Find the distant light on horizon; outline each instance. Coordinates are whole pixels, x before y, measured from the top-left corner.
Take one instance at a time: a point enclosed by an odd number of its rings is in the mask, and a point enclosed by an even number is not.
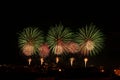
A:
[[[114,69],[114,73],[115,75],[120,76],[120,69]]]
[[[60,72],[63,70],[59,69],[59,73]]]

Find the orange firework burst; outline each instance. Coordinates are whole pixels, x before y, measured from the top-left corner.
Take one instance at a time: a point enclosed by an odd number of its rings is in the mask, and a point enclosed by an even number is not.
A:
[[[94,42],[90,40],[87,40],[87,41],[80,45],[79,49],[83,55],[89,55],[90,51],[92,51],[94,48]]]
[[[24,54],[24,55],[29,56],[31,56],[34,52],[34,46],[33,46],[29,44],[25,44],[23,47],[23,50],[22,50]]]
[[[59,55],[63,53],[63,51],[64,53],[66,49],[65,44],[62,40],[58,39],[57,41],[57,45],[55,45],[55,47],[53,49],[55,53],[55,54]]]

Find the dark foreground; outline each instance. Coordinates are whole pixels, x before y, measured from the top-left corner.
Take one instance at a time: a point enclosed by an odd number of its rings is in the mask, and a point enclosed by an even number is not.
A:
[[[93,67],[83,68],[70,68],[70,67],[62,69],[64,68],[53,67],[49,68],[48,68],[36,66],[37,67],[23,66],[16,66],[18,67],[12,66],[1,66],[0,69],[0,80],[120,80],[120,76],[117,76],[112,73],[108,72],[100,72],[97,68]]]

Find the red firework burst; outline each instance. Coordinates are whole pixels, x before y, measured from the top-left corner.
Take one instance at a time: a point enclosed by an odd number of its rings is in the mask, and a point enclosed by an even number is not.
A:
[[[77,43],[73,42],[68,42],[67,44],[66,42],[67,52],[72,53],[77,53],[79,50],[79,45]]]
[[[49,47],[47,43],[42,44],[39,48],[39,55],[42,57],[47,57],[48,56],[50,51]]]

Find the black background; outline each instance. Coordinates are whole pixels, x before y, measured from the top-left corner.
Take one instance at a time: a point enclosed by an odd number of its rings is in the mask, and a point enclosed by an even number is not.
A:
[[[18,3],[10,4],[8,3],[4,5],[2,5],[1,13],[0,17],[1,15],[0,36],[1,43],[0,44],[1,48],[0,57],[0,63],[3,64],[22,64],[23,56],[21,56],[19,51],[17,41],[18,37],[17,33],[23,29],[25,27],[33,25],[38,26],[45,32],[47,32],[47,31],[51,25],[60,24],[58,23],[62,22],[63,26],[69,27],[73,30],[77,30],[78,28],[86,25],[87,23],[88,25],[92,22],[102,30],[105,36],[105,46],[103,50],[99,55],[90,57],[91,61],[91,63],[99,64],[109,66],[120,65],[120,33],[119,29],[120,25],[120,18],[119,9],[120,11],[118,4],[114,3],[109,3],[107,2],[103,4],[98,2],[96,3],[92,3],[92,4],[88,2],[88,3],[85,2],[84,4],[80,3],[80,2],[76,4],[70,4],[67,2],[63,4],[58,2],[54,4],[55,3],[50,4],[52,3],[47,2],[43,4],[39,2],[39,3],[22,3],[16,2]]]

